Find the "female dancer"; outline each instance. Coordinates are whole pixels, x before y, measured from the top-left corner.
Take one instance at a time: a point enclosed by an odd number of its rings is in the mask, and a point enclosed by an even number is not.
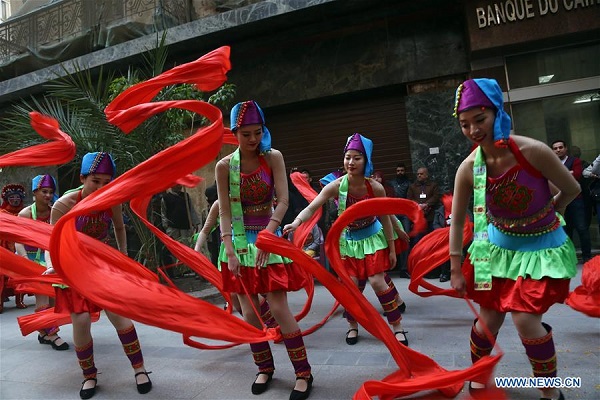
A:
[[[197,252],[202,253],[202,249],[206,243],[210,234],[216,229],[219,224],[218,218],[219,212],[219,205],[217,200],[211,206],[204,224],[198,235],[198,237],[194,248]],[[266,326],[270,328],[276,328],[277,324],[272,314],[268,303],[265,297],[261,295],[259,298],[261,319]],[[233,307],[241,316],[243,313],[238,296],[235,292],[230,294]],[[228,305],[226,301],[224,308],[227,309]]]
[[[40,221],[46,223],[50,223],[50,216],[51,204],[58,199],[57,186],[55,179],[49,174],[35,176],[32,181],[32,191],[34,195],[34,204],[25,208],[19,213],[19,217],[27,218]],[[51,345],[53,349],[60,351],[69,349],[69,345],[58,336],[59,329],[57,325],[39,330],[38,338],[39,344],[47,344]],[[45,252],[41,249],[18,243],[14,244],[18,254],[35,262],[46,267],[45,256]],[[35,312],[40,312],[51,307],[49,296],[45,295],[35,294],[36,304]]]
[[[461,294],[466,294],[480,305],[480,320],[476,320],[471,331],[471,356],[473,363],[491,352],[493,344],[484,334],[483,322],[495,336],[503,324],[507,312],[510,312],[536,377],[555,377],[557,373],[556,354],[550,326],[542,322],[543,315],[554,303],[563,302],[568,294],[570,278],[576,275],[576,259],[574,247],[564,231],[555,210],[562,210],[579,194],[580,186],[548,146],[534,139],[513,135],[509,138],[511,120],[503,108],[503,95],[498,83],[492,79],[475,79],[466,81],[457,88],[455,110],[463,135],[479,146],[460,164],[456,174],[450,231],[451,286]],[[465,217],[471,193],[474,197],[475,236],[469,250],[474,280],[467,283],[461,269],[462,241]],[[546,388],[541,390],[545,399],[565,399],[557,388]],[[486,382],[471,382],[469,386],[472,394]],[[559,190],[553,198],[551,193],[551,183]]]
[[[2,203],[0,206],[0,212],[4,212],[16,216],[24,208],[25,188],[22,184],[8,184],[2,187],[1,194]],[[24,294],[14,292],[14,285],[8,276],[4,275],[0,275],[0,313],[3,313],[3,302],[8,300],[9,296],[14,295],[16,308],[22,309],[27,308],[27,305],[23,303]],[[14,242],[4,240],[0,240],[0,247],[6,248],[13,253],[16,251]]]
[[[81,399],[89,399],[95,394],[97,382],[97,369],[94,364],[93,341],[91,334],[91,320],[90,313],[101,311],[99,307],[71,288],[65,286],[56,288],[56,312],[70,312],[73,326],[73,341],[75,345],[77,357],[84,376],[80,394]],[[107,184],[116,176],[116,166],[110,154],[105,152],[88,153],[83,157],[80,174],[81,188],[69,191],[54,203],[51,213],[51,223],[54,224],[80,201]],[[144,367],[144,362],[136,330],[131,320],[105,310],[106,315],[115,328],[124,350],[134,370],[137,389],[140,394],[148,393],[152,389],[152,384]],[[78,230],[103,242],[108,241],[108,230],[112,221],[118,248],[123,254],[127,254],[126,236],[121,205],[117,205],[110,209],[77,218],[76,225]],[[46,254],[47,269],[46,274],[54,273],[49,254]]]
[[[311,391],[313,379],[300,329],[287,303],[287,292],[301,289],[309,278],[304,271],[289,260],[256,248],[255,243],[258,232],[263,229],[280,234],[279,225],[288,205],[288,192],[284,161],[281,152],[271,148],[270,133],[266,127],[262,110],[254,100],[239,103],[231,110],[231,130],[236,135],[239,145],[235,152],[221,159],[216,166],[216,175],[222,239],[220,261],[225,290],[238,294],[245,321],[258,328],[262,327],[260,319],[254,311],[258,306],[258,293],[265,293],[273,315],[280,327],[288,353],[296,373],[296,383],[289,400],[307,399]],[[274,373],[274,362],[268,342],[250,344],[255,363],[260,368],[251,389],[254,395],[266,391]],[[273,211],[273,196],[277,193],[277,205]]]
[[[389,216],[385,215],[378,218],[374,216],[357,220],[348,226],[345,236],[340,242],[344,265],[356,284],[361,280],[368,279],[380,302],[398,341],[408,346],[406,332],[401,325],[402,316],[398,307],[397,292],[388,285],[384,277],[385,272],[396,265],[395,234]],[[284,227],[284,233],[293,232],[329,199],[338,198],[338,214],[342,213],[351,204],[374,197],[385,197],[385,190],[382,185],[369,177],[372,171],[372,141],[355,132],[347,141],[344,151],[344,168],[347,174],[328,183],[314,200],[289,224]],[[346,336],[346,343],[353,346],[358,340],[358,322],[349,314],[345,312],[349,327]]]

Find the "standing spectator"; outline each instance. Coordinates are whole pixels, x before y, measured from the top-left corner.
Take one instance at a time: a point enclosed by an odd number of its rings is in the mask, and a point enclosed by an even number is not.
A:
[[[407,198],[408,189],[411,183],[406,174],[406,168],[404,163],[399,163],[396,168],[396,175],[395,179],[389,181],[388,185],[392,187],[394,192],[394,197],[399,198]]]
[[[568,236],[573,240],[574,229],[578,233],[582,254],[582,261],[584,263],[591,258],[591,240],[589,232],[589,224],[586,225],[583,195],[579,194],[567,207],[564,215],[566,224],[565,229]],[[568,155],[568,148],[564,140],[557,140],[552,143],[551,147],[554,152],[576,180],[581,183],[583,169],[581,159]]]
[[[385,190],[386,196],[391,198],[395,197],[395,194],[394,189],[385,182],[384,177],[383,171],[379,170],[374,172],[372,178],[383,186]]]
[[[416,236],[414,245],[427,233],[432,230],[433,219],[435,210],[439,204],[440,198],[439,188],[436,182],[429,179],[428,168],[422,167],[417,170],[417,180],[409,186],[407,198],[418,203],[428,223],[428,231]]]
[[[319,184],[317,182],[313,182],[312,177],[312,176],[309,170],[305,168],[299,170],[301,173],[310,185],[317,193],[320,192],[321,188]]]
[[[428,225],[427,231],[420,233],[411,240],[411,248],[418,243],[418,241],[433,229],[433,221],[435,210],[439,206],[440,194],[438,184],[429,179],[428,168],[422,167],[417,170],[417,180],[409,186],[407,197],[410,200],[417,202],[427,221]],[[440,269],[438,268],[425,275],[425,277],[430,279],[439,277],[440,273]]]
[[[187,245],[190,245],[192,237],[201,222],[191,202],[189,194],[183,190],[182,185],[176,184],[165,192],[162,197],[161,202],[161,220],[163,229],[171,238]],[[178,262],[166,248],[164,254],[166,265]],[[174,277],[173,268],[168,268],[167,272],[170,277]]]
[[[2,203],[0,206],[0,212],[4,212],[16,216],[24,207],[25,189],[23,185],[19,184],[7,184],[2,188],[1,193]],[[0,314],[3,310],[3,302],[8,300],[9,296],[14,295],[16,307],[23,309],[27,307],[23,302],[24,294],[18,293],[14,293],[14,286],[12,285],[8,276],[0,275]],[[4,240],[0,240],[0,246],[10,251],[10,252],[15,253],[15,244],[16,243]]]
[[[393,189],[394,197],[399,198],[407,198],[409,186],[412,184],[406,175],[406,167],[404,163],[398,163],[396,170],[396,175],[395,179],[388,181],[388,185]],[[404,252],[398,255],[397,266],[400,277],[409,279],[410,277],[407,266],[407,261],[409,252]],[[396,216],[401,223],[406,233],[412,229],[412,223],[406,215],[400,214]]]
[[[581,186],[581,195],[583,199],[584,207],[584,218],[586,229],[590,230],[589,229],[594,208],[595,208],[594,202],[590,195],[589,187],[592,181],[582,173],[582,177],[579,182]],[[572,156],[581,160],[582,170],[584,170],[591,165],[586,161],[581,158],[582,153],[580,147],[576,146],[571,146],[570,151]]]
[[[594,205],[597,219],[598,223],[599,231],[600,233],[600,155],[598,155],[591,165],[590,165],[583,171],[582,175],[591,181],[589,185],[589,191],[590,197]]]

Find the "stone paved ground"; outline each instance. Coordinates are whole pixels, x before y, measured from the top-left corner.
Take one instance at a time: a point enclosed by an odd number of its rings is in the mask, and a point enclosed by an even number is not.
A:
[[[154,389],[144,397],[137,393],[132,372],[112,326],[104,315],[93,327],[96,363],[100,371],[98,391],[94,399],[233,399],[287,399],[293,386],[293,371],[283,344],[272,345],[277,370],[271,388],[261,396],[252,396],[250,386],[256,372],[247,346],[217,351],[203,351],[184,346],[180,334],[137,323],[137,327],[148,369],[153,371]],[[53,351],[50,346],[38,344],[35,334],[22,338],[15,319],[32,311],[33,297],[27,297],[28,310],[16,310],[13,301],[5,303],[5,312],[0,315],[0,399],[77,399],[82,378],[73,349],[63,352]],[[348,346],[344,341],[346,325],[339,311],[325,326],[305,339],[315,378],[315,387],[310,399],[350,399],[363,382],[370,379],[381,379],[395,370],[395,364],[387,349],[362,328],[358,345]],[[468,336],[473,316],[464,301],[442,297],[421,298],[407,291],[408,281],[392,274],[397,286],[408,306],[403,322],[412,348],[430,356],[445,368],[456,369],[469,365]],[[567,399],[600,399],[600,320],[587,317],[563,305],[556,305],[546,314],[545,321],[554,327],[555,341],[559,359],[559,377],[582,377],[582,388],[563,390]],[[530,367],[511,319],[507,319],[499,335],[499,343],[505,353],[495,372],[495,376],[530,376]],[[312,310],[300,324],[305,329],[321,320],[333,303],[333,298],[322,286],[317,285]],[[201,282],[185,278],[176,283],[193,296],[207,298],[219,306],[223,303],[218,293]],[[509,399],[539,399],[536,389],[511,389],[506,391]],[[295,311],[299,311],[305,300],[305,293],[290,293],[290,304]],[[444,399],[436,391],[413,395],[419,399]],[[62,337],[72,344],[72,329],[66,325],[62,330]],[[371,289],[364,291],[373,305],[377,303]],[[579,276],[572,281],[572,288],[579,284]],[[456,399],[469,398],[463,391]]]

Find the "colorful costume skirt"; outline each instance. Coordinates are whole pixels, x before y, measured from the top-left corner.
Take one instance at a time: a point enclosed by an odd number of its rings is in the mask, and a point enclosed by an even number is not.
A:
[[[281,290],[286,292],[299,290],[306,286],[311,278],[309,274],[300,266],[296,264],[291,260],[278,255],[271,252],[267,265],[263,267],[256,267],[255,264],[256,255],[258,250],[255,244],[258,233],[258,231],[246,230],[246,236],[248,244],[248,252],[245,254],[238,254],[237,256],[240,263],[240,272],[241,276],[237,277],[232,274],[228,268],[228,261],[223,242],[221,245],[219,257],[220,267],[224,285],[224,290],[228,292],[245,294],[243,293],[253,294],[266,293]],[[281,232],[278,228],[277,234],[281,237]]]
[[[69,287],[61,288],[63,287],[55,287],[55,313],[73,313],[78,314],[87,312],[92,313],[101,311],[103,309],[84,298],[77,292],[73,289]]]
[[[506,234],[489,224],[488,232],[491,248],[492,278],[492,290],[474,290],[474,277],[471,264],[466,274],[468,296],[483,307],[502,312],[524,312],[543,315],[554,303],[563,303],[569,292],[570,278],[576,275],[577,260],[573,244],[561,227],[551,232],[536,236],[518,236]]]
[[[343,260],[344,265],[350,276],[356,277],[359,280],[363,280],[369,277],[386,271],[391,268],[389,260],[389,250],[383,229],[381,223],[377,220],[369,226],[360,229],[352,230],[347,230],[346,234],[340,240],[340,250]],[[397,254],[408,246],[395,236],[394,246]]]

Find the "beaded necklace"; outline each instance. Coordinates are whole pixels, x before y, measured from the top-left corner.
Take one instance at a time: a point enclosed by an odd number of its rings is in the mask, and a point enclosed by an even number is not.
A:
[[[473,210],[474,214],[474,234],[473,243],[470,249],[470,255],[471,261],[474,267],[474,286],[475,290],[492,290],[492,281],[490,261],[490,244],[487,229],[488,223],[486,215],[486,196],[487,170],[485,161],[481,147],[478,147],[475,155],[475,159],[473,167],[473,176],[474,184],[473,186],[474,200]]]

